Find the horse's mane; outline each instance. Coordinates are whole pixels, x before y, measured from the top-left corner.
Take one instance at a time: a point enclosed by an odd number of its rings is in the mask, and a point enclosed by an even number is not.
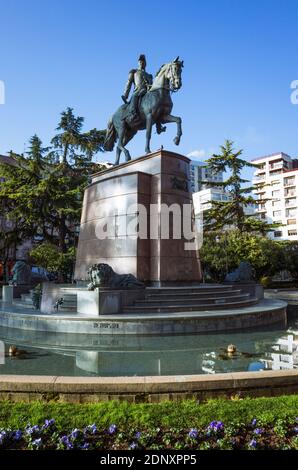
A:
[[[165,64],[161,65],[161,66],[157,72],[155,76],[157,77],[159,75],[163,68],[167,66],[169,64]]]

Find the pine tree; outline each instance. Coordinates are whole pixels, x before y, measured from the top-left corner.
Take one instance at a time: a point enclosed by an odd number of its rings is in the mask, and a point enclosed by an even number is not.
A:
[[[101,169],[101,165],[92,162],[92,158],[95,152],[102,150],[104,132],[94,129],[86,133],[82,133],[84,118],[74,116],[73,109],[69,108],[61,114],[57,130],[62,131],[51,140],[52,147],[44,148],[40,139],[35,135],[30,140],[30,147],[25,156],[11,152],[11,157],[15,160],[16,166],[2,165],[0,173],[4,180],[0,188],[0,207],[5,207],[5,217],[8,221],[12,221],[12,229],[10,235],[5,233],[6,240],[5,245],[7,250],[8,243],[17,243],[23,239],[31,239],[35,243],[42,242],[58,246],[60,253],[67,253],[69,249],[75,247],[77,240],[77,228],[80,222],[80,218],[84,188],[87,184],[90,174]]]
[[[255,214],[248,214],[244,212],[246,208],[257,203],[252,194],[255,186],[244,187],[243,185],[250,181],[242,178],[241,173],[244,168],[251,167],[256,167],[256,165],[252,164],[241,158],[243,150],[234,151],[233,146],[233,142],[227,139],[224,145],[220,146],[221,154],[214,154],[211,158],[206,161],[208,167],[214,175],[220,172],[229,174],[228,178],[223,182],[207,183],[212,186],[219,186],[229,194],[229,201],[211,201],[211,208],[204,212],[204,227],[207,232],[220,231],[225,228],[235,228],[242,232],[254,232],[264,235],[279,226],[278,224],[269,224],[256,218]]]

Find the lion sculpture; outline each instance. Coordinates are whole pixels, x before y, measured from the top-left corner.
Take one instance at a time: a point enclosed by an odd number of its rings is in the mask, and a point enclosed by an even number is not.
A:
[[[30,285],[31,283],[32,278],[31,267],[24,261],[17,261],[14,265],[12,271],[12,277],[11,284],[16,285]]]
[[[134,275],[130,274],[116,274],[110,265],[103,263],[98,263],[100,264],[95,264],[90,267],[87,272],[90,282],[87,286],[88,290],[93,290],[96,288],[101,287],[118,289],[137,288],[145,288],[144,283],[138,280]]]
[[[245,261],[244,261],[239,264],[238,268],[231,272],[227,274],[226,279],[225,277],[225,282],[253,282],[255,278],[255,271],[254,269],[249,262]]]

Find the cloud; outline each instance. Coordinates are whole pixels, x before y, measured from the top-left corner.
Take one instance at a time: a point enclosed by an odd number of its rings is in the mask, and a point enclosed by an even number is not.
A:
[[[206,156],[206,151],[203,149],[196,149],[198,150],[191,151],[191,152],[187,154],[187,157],[194,159],[196,159],[200,160]]]

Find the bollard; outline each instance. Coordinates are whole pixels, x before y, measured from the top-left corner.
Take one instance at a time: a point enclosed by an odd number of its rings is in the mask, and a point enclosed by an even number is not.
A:
[[[2,300],[4,303],[9,304],[11,305],[13,302],[13,291],[14,287],[9,285],[7,287],[7,285],[2,287]]]

